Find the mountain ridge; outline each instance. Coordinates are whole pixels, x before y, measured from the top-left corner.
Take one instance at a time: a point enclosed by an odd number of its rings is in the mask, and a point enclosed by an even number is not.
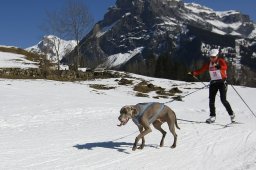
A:
[[[166,0],[162,1],[158,0],[150,0],[146,1],[138,0],[117,0],[115,6],[112,6],[104,16],[104,19],[95,24],[90,33],[80,42],[82,58],[79,64],[84,67],[105,67],[109,69],[117,69],[150,76],[158,76],[167,78],[184,79],[186,71],[197,68],[206,58],[208,51],[212,48],[218,48],[223,52],[222,56],[227,58],[232,66],[243,65],[251,70],[256,68],[254,61],[250,56],[256,53],[254,46],[256,35],[256,24],[251,21],[249,16],[233,10],[227,11],[215,11],[210,8],[193,3],[183,3],[182,1]],[[123,59],[124,63],[119,63],[119,65],[109,65],[110,61],[118,54],[128,54],[129,52],[134,56],[127,55],[127,59]],[[241,77],[239,76],[242,72],[239,66],[231,72],[240,72],[233,75],[234,82],[238,82]],[[180,65],[180,68],[173,69],[165,73],[156,68],[167,67],[163,70],[166,70],[173,65]],[[73,63],[76,51],[74,51],[66,57],[67,63]],[[162,59],[169,63],[161,66],[161,56],[168,56]],[[242,84],[248,84],[247,80],[243,80]],[[142,47],[141,51],[135,50]],[[243,62],[244,59],[251,63]],[[133,51],[139,52],[134,55]]]

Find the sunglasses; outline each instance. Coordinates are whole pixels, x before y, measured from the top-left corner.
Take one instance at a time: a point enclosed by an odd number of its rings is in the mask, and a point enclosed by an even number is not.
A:
[[[217,58],[217,56],[210,56],[210,58]]]

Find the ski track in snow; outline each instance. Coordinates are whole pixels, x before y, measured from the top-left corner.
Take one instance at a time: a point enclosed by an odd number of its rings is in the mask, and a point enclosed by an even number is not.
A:
[[[170,101],[172,99],[153,99],[154,93],[150,93],[150,98],[134,97],[133,86],[119,86],[114,79],[100,80],[81,82],[60,82],[44,80],[18,80],[0,79],[0,161],[0,169],[8,170],[35,169],[107,169],[112,170],[145,169],[212,170],[220,169],[235,170],[245,169],[250,170],[256,169],[256,120],[231,87],[228,91],[228,99],[236,114],[236,120],[242,124],[235,124],[225,127],[230,121],[229,117],[217,96],[216,101],[217,121],[213,124],[203,123],[208,116],[208,89],[201,90],[184,98],[182,102],[175,101],[171,103],[167,103],[176,113],[181,130],[176,130],[178,137],[177,146],[174,150],[170,148],[173,142],[173,137],[170,133],[166,124],[162,124],[167,133],[164,147],[159,147],[161,134],[152,127],[152,132],[145,137],[146,144],[143,150],[132,151],[134,139],[139,133],[137,128],[131,120],[125,126],[117,127],[120,108],[125,105],[151,101],[162,102]],[[137,77],[137,83],[142,78],[156,85],[169,89],[175,84],[186,94],[203,86],[199,83],[191,83],[144,77],[137,75],[132,75]],[[237,89],[255,112],[256,108],[253,100],[256,94],[256,89],[236,86]],[[88,85],[96,83],[117,87],[111,90],[93,90]]]

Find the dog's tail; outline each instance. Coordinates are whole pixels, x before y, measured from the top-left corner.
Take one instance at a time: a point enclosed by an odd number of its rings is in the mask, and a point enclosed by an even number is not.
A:
[[[180,129],[180,127],[178,126],[176,114],[175,115],[175,124],[178,129]]]

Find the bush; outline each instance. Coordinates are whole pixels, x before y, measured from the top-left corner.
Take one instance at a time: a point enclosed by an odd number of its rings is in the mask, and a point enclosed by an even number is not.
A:
[[[104,90],[115,89],[115,87],[109,87],[105,85],[99,84],[93,84],[89,85],[89,87],[99,90]]]
[[[129,85],[133,83],[133,80],[130,80],[123,78],[117,83],[120,85]]]
[[[139,92],[135,94],[137,95],[135,96],[140,97],[149,97],[149,95],[142,93]]]
[[[152,91],[161,90],[159,91],[164,91],[164,89],[160,87],[156,86],[152,85],[154,84],[149,83],[149,85],[146,81],[142,81],[142,82],[138,84],[134,87],[134,91],[136,91],[144,93],[148,93]]]

